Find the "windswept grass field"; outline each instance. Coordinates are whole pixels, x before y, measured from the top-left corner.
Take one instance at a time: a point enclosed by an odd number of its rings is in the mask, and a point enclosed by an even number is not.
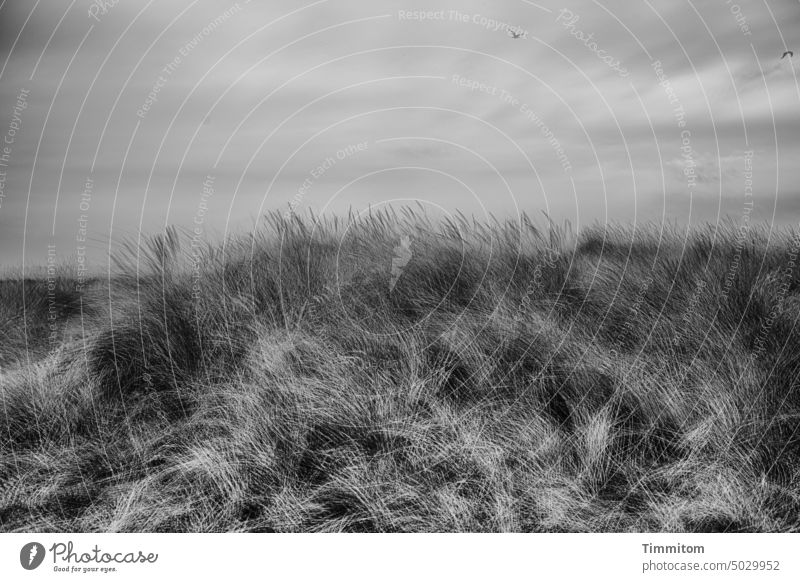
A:
[[[69,265],[25,280],[10,274],[0,284],[0,525],[2,531],[254,531],[262,532],[583,531],[799,531],[800,523],[800,270],[796,266],[799,233],[711,226],[690,231],[653,227],[594,227],[574,236],[565,228],[535,227],[529,219],[480,225],[462,217],[441,223],[410,212],[321,220],[272,214],[257,234],[202,248],[175,230],[118,254],[111,276],[79,281]]]

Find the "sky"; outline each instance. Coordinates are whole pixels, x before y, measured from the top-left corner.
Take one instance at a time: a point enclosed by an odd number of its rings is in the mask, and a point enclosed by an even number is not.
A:
[[[420,205],[436,217],[458,212],[478,218],[531,216],[569,222],[575,230],[599,223],[691,225],[726,220],[796,226],[800,221],[800,3],[796,0],[679,0],[530,2],[526,1],[255,1],[0,0],[0,266],[43,265],[52,257],[106,264],[108,252],[124,241],[175,225],[212,240],[262,227],[266,212],[338,214],[388,206]],[[781,56],[794,48],[798,57]]]

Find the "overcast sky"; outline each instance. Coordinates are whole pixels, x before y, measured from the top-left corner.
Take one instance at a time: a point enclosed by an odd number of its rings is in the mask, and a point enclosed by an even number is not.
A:
[[[787,224],[800,222],[800,2],[794,0],[591,2],[468,1],[416,2],[357,1],[268,2],[97,0],[0,0],[0,265],[44,264],[49,244],[66,260],[85,244],[89,256],[101,263],[110,243],[173,224],[200,229],[208,238],[252,229],[267,210],[336,212],[419,202],[435,213],[549,215],[579,228],[596,221],[716,222],[722,215]],[[780,57],[795,47],[798,57]]]

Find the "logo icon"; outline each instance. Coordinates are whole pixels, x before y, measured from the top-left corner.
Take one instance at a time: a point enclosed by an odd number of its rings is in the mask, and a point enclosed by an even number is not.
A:
[[[411,242],[410,237],[407,235],[400,240],[400,245],[394,247],[395,255],[392,260],[391,278],[389,290],[392,292],[399,279],[402,275],[405,267],[411,259],[413,255],[411,248]]]
[[[43,545],[37,542],[30,542],[23,546],[20,553],[20,562],[23,568],[27,570],[33,570],[40,566],[45,557],[45,549]]]

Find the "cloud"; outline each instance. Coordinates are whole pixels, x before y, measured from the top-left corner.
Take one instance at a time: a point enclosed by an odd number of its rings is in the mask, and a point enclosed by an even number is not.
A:
[[[400,19],[397,11],[432,10],[421,1],[323,2],[300,5],[291,1],[219,3],[185,0],[157,4],[139,0],[119,1],[96,21],[87,16],[88,0],[62,6],[7,0],[0,10],[0,62],[9,60],[0,84],[0,139],[21,86],[31,89],[30,103],[12,156],[0,218],[0,261],[18,262],[23,227],[34,257],[53,238],[66,255],[73,249],[83,184],[91,174],[97,191],[90,212],[90,228],[98,239],[167,223],[186,224],[194,218],[204,176],[215,172],[219,192],[206,226],[224,229],[232,222],[247,223],[261,209],[286,205],[310,167],[347,144],[369,142],[369,152],[338,166],[315,185],[300,207],[324,208],[343,183],[355,184],[330,207],[392,197],[428,197],[448,208],[486,208],[499,215],[522,209],[535,214],[545,205],[556,218],[590,220],[659,213],[665,195],[677,217],[688,202],[681,156],[681,133],[670,98],[656,77],[651,61],[659,59],[684,112],[695,155],[698,188],[705,197],[721,193],[738,200],[742,151],[757,149],[758,187],[785,201],[797,195],[798,86],[796,66],[779,58],[788,45],[800,46],[800,5],[741,3],[739,12],[716,0],[679,4],[666,0],[612,6],[573,1],[564,6],[580,17],[575,26],[597,46],[580,39],[556,21],[559,10],[546,11],[524,2],[444,1],[436,7],[445,17],[426,20]],[[474,201],[459,184],[432,172],[399,174],[380,170],[403,165],[424,165],[457,177],[481,198]],[[533,112],[570,159],[570,171],[563,169],[552,142],[526,112]],[[454,74],[497,88],[495,93],[468,90],[451,82]],[[514,40],[488,22],[510,23],[528,32],[525,38]],[[616,58],[631,74],[623,78],[599,57],[599,51]],[[144,116],[137,115],[156,86],[158,91]],[[446,140],[458,145],[420,140],[382,140],[415,137]],[[495,168],[515,194],[509,197]]]
[[[706,152],[698,153],[693,151],[693,157],[689,160],[682,158],[673,158],[664,164],[672,171],[672,179],[686,180],[686,171],[690,169],[696,178],[696,182],[701,185],[718,184],[722,178],[730,178],[741,175],[744,171],[748,157],[745,152],[721,156]]]

